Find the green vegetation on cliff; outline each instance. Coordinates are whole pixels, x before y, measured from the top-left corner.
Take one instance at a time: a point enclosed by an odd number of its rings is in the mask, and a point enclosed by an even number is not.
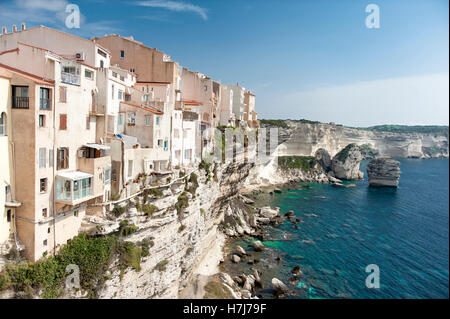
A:
[[[292,168],[300,169],[304,171],[310,171],[317,163],[317,161],[315,157],[309,156],[280,156],[282,157],[278,157],[278,165],[283,168],[287,169]]]
[[[379,131],[397,133],[421,133],[426,134],[428,133],[433,134],[437,134],[448,135],[449,130],[449,126],[418,126],[396,125],[380,125],[364,128],[357,128],[360,129],[375,131]]]
[[[263,119],[259,120],[261,125],[274,126],[284,128],[289,128],[288,124],[284,121],[286,120],[268,120]]]
[[[352,143],[353,144],[349,144],[336,155],[339,161],[344,162],[347,158],[349,154],[350,149],[357,146],[356,144]]]
[[[118,236],[112,236],[90,237],[85,234],[81,234],[75,237],[62,247],[55,256],[45,257],[37,262],[24,262],[18,265],[8,265],[0,274],[0,291],[11,289],[27,297],[34,297],[39,289],[43,289],[42,298],[56,298],[61,294],[66,276],[66,267],[72,264],[78,266],[80,271],[80,285],[83,290],[89,291],[89,297],[95,297],[95,289],[103,282],[105,278],[104,274],[114,259],[119,258],[119,266],[122,270],[131,267],[140,271],[140,261],[142,253],[142,249],[133,243],[121,241]]]

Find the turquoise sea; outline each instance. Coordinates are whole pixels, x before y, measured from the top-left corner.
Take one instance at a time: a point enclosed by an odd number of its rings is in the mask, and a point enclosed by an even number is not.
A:
[[[263,279],[270,287],[270,279],[275,276],[289,284],[290,270],[298,264],[303,272],[300,281],[291,283],[289,287],[297,292],[296,298],[449,298],[449,159],[420,160],[416,159],[400,159],[402,172],[398,189],[369,188],[367,178],[356,183],[356,187],[342,189],[323,184],[301,184],[290,190],[284,189],[282,194],[264,195],[271,205],[280,207],[282,214],[294,209],[295,216],[302,220],[296,230],[289,221],[275,228],[268,227],[271,240],[262,243],[271,248],[260,256],[261,262],[256,265],[241,266],[229,265],[231,272],[236,274],[254,267],[263,271]],[[376,264],[380,271],[380,289],[368,289],[365,284],[368,273],[364,270],[368,264]],[[234,242],[248,249],[250,238]],[[270,297],[269,291],[263,289],[258,293],[264,297]],[[361,162],[361,170],[365,173],[367,162]],[[281,262],[274,261],[277,255],[282,257]]]

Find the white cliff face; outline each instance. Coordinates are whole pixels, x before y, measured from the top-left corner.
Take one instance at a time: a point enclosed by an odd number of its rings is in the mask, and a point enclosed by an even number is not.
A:
[[[384,157],[385,158],[377,158],[373,160],[368,164],[367,169],[368,176],[369,180],[369,185],[373,187],[397,187],[399,182],[400,174],[400,162],[393,159]]]
[[[290,126],[289,130],[280,128],[280,136],[279,140],[282,142],[279,148],[279,156],[287,156],[291,155],[302,156],[313,156],[318,149],[322,148],[328,151],[332,157],[349,144],[365,145],[366,144],[379,152],[379,156],[424,158],[437,157],[448,157],[448,135],[439,134],[409,133],[394,133],[356,129],[324,123],[311,124],[286,121]]]
[[[346,180],[358,180],[363,178],[363,173],[359,170],[360,162],[363,158],[359,148],[356,144],[349,144],[334,157],[331,164],[331,168],[336,178]]]
[[[160,199],[152,203],[161,210],[148,219],[133,208],[123,217],[140,228],[124,240],[136,243],[145,240],[151,240],[154,244],[149,251],[149,255],[141,260],[141,270],[137,271],[131,268],[122,273],[117,267],[110,267],[108,279],[98,294],[98,298],[178,298],[180,292],[195,278],[205,278],[219,271],[217,267],[223,257],[222,248],[224,241],[224,231],[218,227],[230,214],[235,218],[244,218],[243,212],[235,211],[230,207],[231,198],[237,196],[239,185],[249,173],[249,166],[245,164],[236,164],[217,169],[217,181],[212,178],[208,181],[203,169],[197,172],[199,186],[196,191],[195,196],[189,200],[189,205],[181,216],[176,210],[165,212],[167,208],[175,204],[184,187],[180,187],[171,195]],[[202,298],[204,294],[195,290],[181,296],[187,298]],[[234,231],[240,233],[250,233],[250,229],[245,222]]]

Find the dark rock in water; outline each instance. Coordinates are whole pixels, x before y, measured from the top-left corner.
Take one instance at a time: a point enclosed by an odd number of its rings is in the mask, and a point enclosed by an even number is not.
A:
[[[275,190],[274,188],[274,193],[282,193],[282,190],[277,188]]]
[[[295,275],[297,276],[302,275],[302,272],[299,265],[296,265],[292,270],[291,272]]]
[[[399,166],[401,163],[389,157],[381,157],[373,160],[368,164],[367,168],[367,172],[369,180],[369,185],[372,187],[398,187],[398,184],[401,172]]]
[[[287,217],[295,216],[294,215],[294,211],[293,210],[289,210],[285,215]]]
[[[304,185],[303,187],[307,189],[310,189],[313,188],[309,185]]]
[[[303,221],[299,218],[297,218],[295,219],[297,223],[301,223]]]
[[[257,264],[261,261],[259,259],[254,259],[254,264]]]
[[[297,260],[303,260],[304,258],[304,256],[298,255],[292,255],[290,258]]]
[[[274,259],[279,262],[282,261],[282,257],[280,256],[278,256]]]
[[[339,188],[346,188],[346,185],[345,185],[341,183],[335,183],[331,184],[332,187]]]
[[[247,264],[252,265],[254,264],[254,260],[249,260],[247,263]]]
[[[240,246],[239,245],[237,246],[236,247],[235,253],[240,257],[242,257],[246,255],[246,253],[244,249]]]
[[[295,229],[299,229],[299,226],[298,225],[294,225],[293,228]]]

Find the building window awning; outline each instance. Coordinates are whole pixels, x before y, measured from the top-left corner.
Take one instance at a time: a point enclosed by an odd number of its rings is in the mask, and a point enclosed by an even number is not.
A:
[[[71,180],[74,181],[82,179],[91,178],[93,178],[93,175],[85,172],[77,171],[73,171],[71,172],[62,172],[57,174],[57,177],[67,180]]]
[[[110,147],[106,145],[91,143],[86,144],[82,145],[89,148],[91,148],[99,150],[109,150],[110,148]]]

